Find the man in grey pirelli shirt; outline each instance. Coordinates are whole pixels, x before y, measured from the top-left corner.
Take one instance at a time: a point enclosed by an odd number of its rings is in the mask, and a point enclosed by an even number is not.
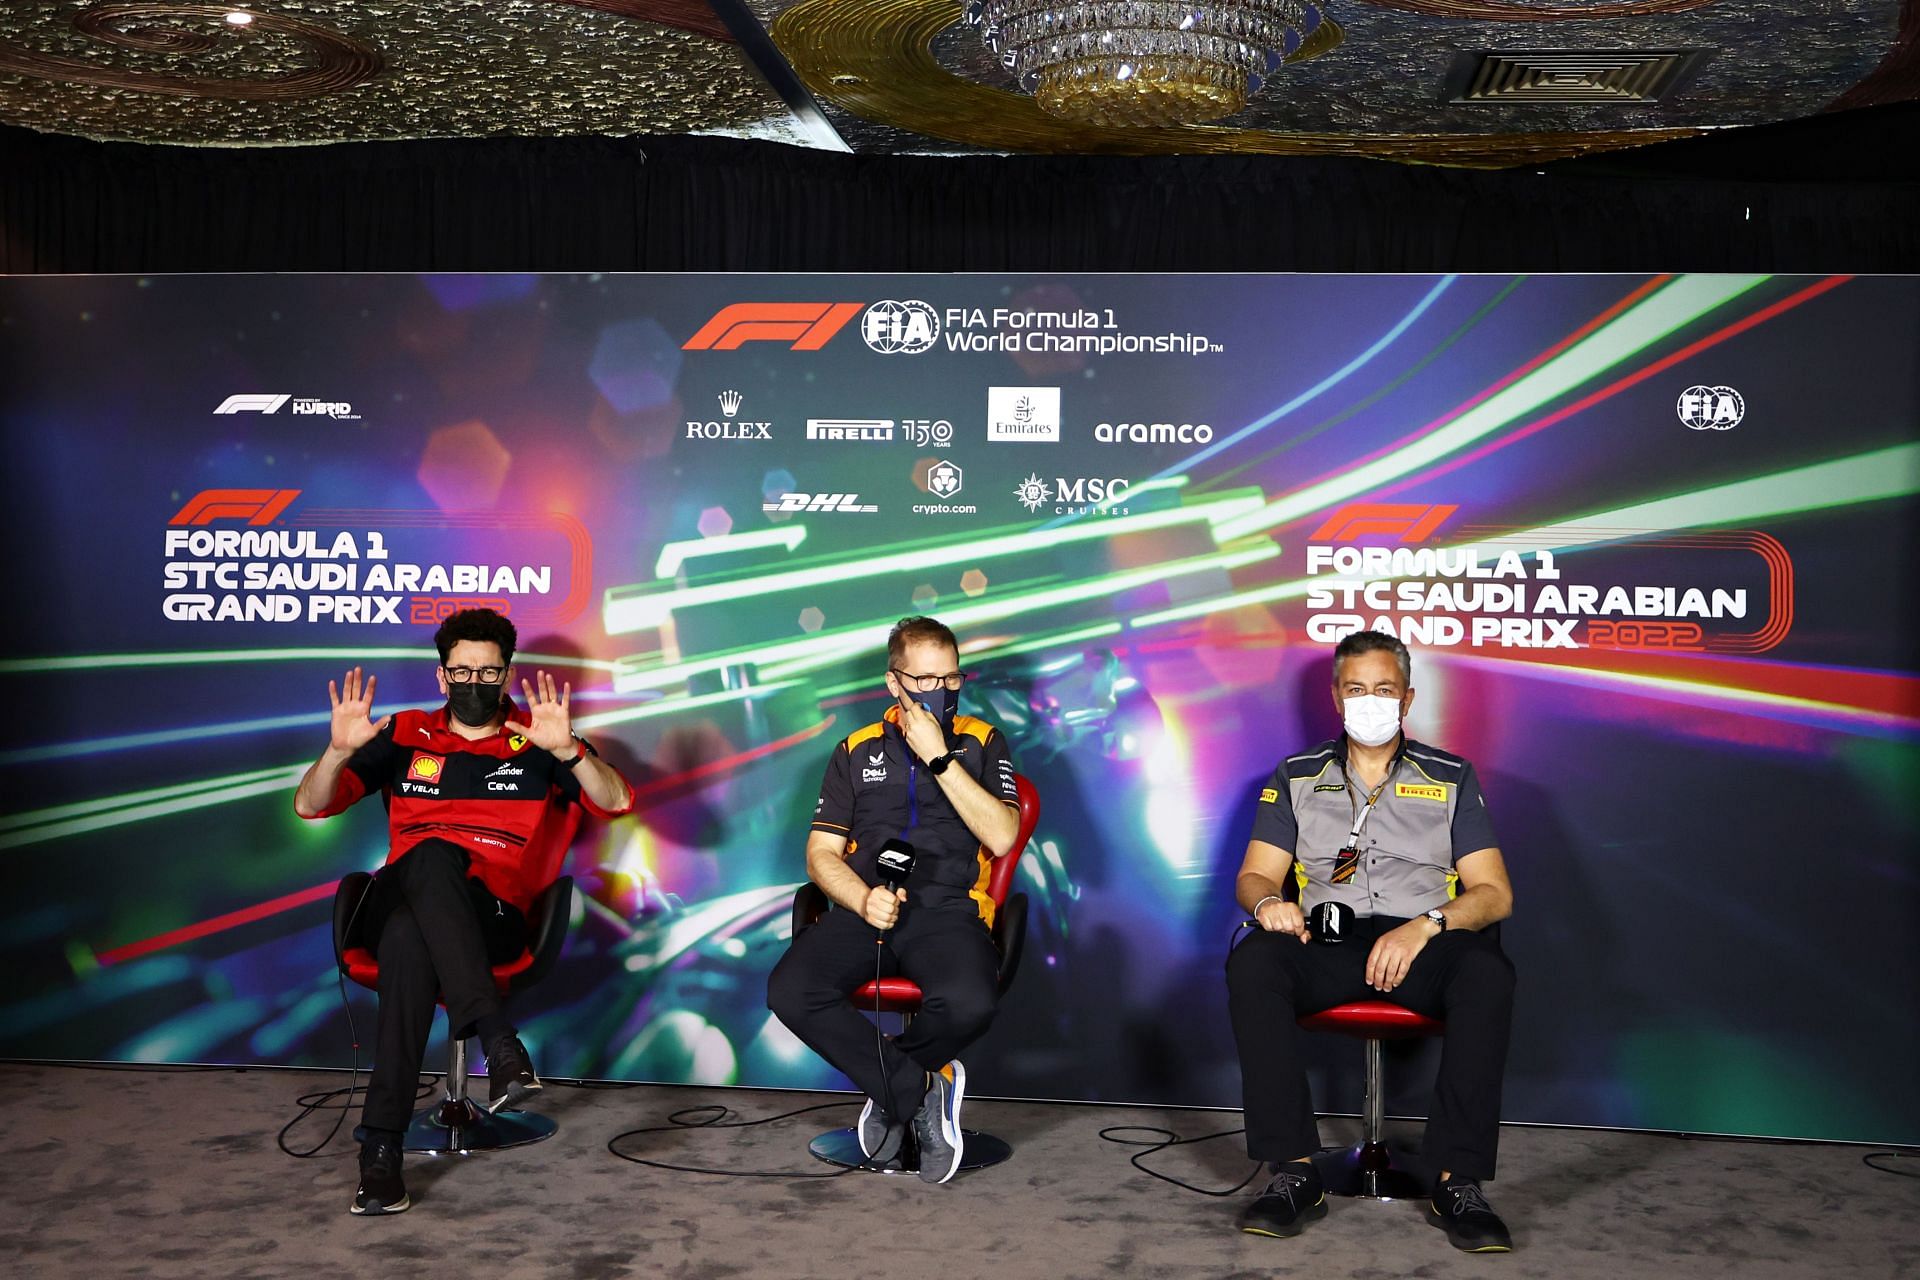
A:
[[[1343,722],[1343,735],[1282,761],[1263,790],[1236,886],[1236,899],[1260,927],[1232,952],[1227,966],[1230,1012],[1239,1053],[1249,1155],[1271,1163],[1271,1180],[1239,1220],[1243,1231],[1289,1237],[1326,1213],[1325,1194],[1309,1157],[1320,1147],[1295,1019],[1342,1003],[1383,998],[1446,1022],[1443,1053],[1426,1132],[1424,1156],[1436,1176],[1426,1215],[1458,1248],[1475,1252],[1507,1252],[1511,1238],[1478,1186],[1495,1173],[1500,1103],[1514,988],[1514,970],[1486,928],[1511,915],[1512,891],[1473,767],[1467,760],[1406,738],[1401,723],[1414,705],[1410,656],[1399,639],[1365,630],[1341,640],[1335,651],[1333,698]],[[1312,936],[1307,916],[1328,901],[1352,908],[1351,934],[1338,945],[1320,945]],[[1291,874],[1299,890],[1297,903],[1282,887]]]

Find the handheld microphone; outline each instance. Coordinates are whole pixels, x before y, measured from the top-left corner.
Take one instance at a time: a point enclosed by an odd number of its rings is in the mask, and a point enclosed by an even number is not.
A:
[[[887,839],[879,852],[876,861],[878,877],[883,884],[896,891],[904,889],[917,861],[917,854],[911,845],[899,837]]]

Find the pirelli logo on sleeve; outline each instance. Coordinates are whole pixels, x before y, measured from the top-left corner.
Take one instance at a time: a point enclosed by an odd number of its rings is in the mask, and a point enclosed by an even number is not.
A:
[[[1418,784],[1402,782],[1395,785],[1395,797],[1428,800],[1443,803],[1447,801],[1447,791],[1445,785],[1433,784]]]
[[[1263,788],[1258,799],[1262,803],[1277,803],[1278,797],[1278,793],[1277,789],[1269,787],[1270,788]]]

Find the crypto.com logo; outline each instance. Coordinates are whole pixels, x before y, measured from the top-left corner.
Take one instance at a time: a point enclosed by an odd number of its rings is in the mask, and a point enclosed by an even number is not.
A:
[[[299,490],[253,489],[209,489],[201,492],[187,502],[168,523],[173,526],[201,526],[223,519],[240,519],[253,527],[271,524],[300,494]]]
[[[791,350],[819,350],[862,309],[863,303],[736,303],[722,308],[683,345],[683,350],[735,350],[749,341],[787,342]]]
[[[1368,535],[1398,534],[1398,541],[1404,544],[1423,542],[1459,509],[1457,504],[1420,504],[1360,503],[1343,506],[1324,522],[1309,538],[1314,542],[1349,542]]]

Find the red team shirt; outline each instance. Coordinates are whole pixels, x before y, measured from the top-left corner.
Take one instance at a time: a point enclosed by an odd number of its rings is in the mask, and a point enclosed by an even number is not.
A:
[[[582,792],[574,770],[505,727],[490,737],[470,740],[450,730],[447,708],[429,712],[405,709],[346,762],[327,806],[314,816],[320,819],[343,811],[370,793],[382,792],[389,812],[389,865],[423,840],[439,837],[469,852],[472,872],[496,897],[524,911],[556,879],[583,810],[606,819],[632,811],[631,787],[627,806],[617,810],[602,809]],[[507,719],[520,720],[520,711],[508,701]]]

